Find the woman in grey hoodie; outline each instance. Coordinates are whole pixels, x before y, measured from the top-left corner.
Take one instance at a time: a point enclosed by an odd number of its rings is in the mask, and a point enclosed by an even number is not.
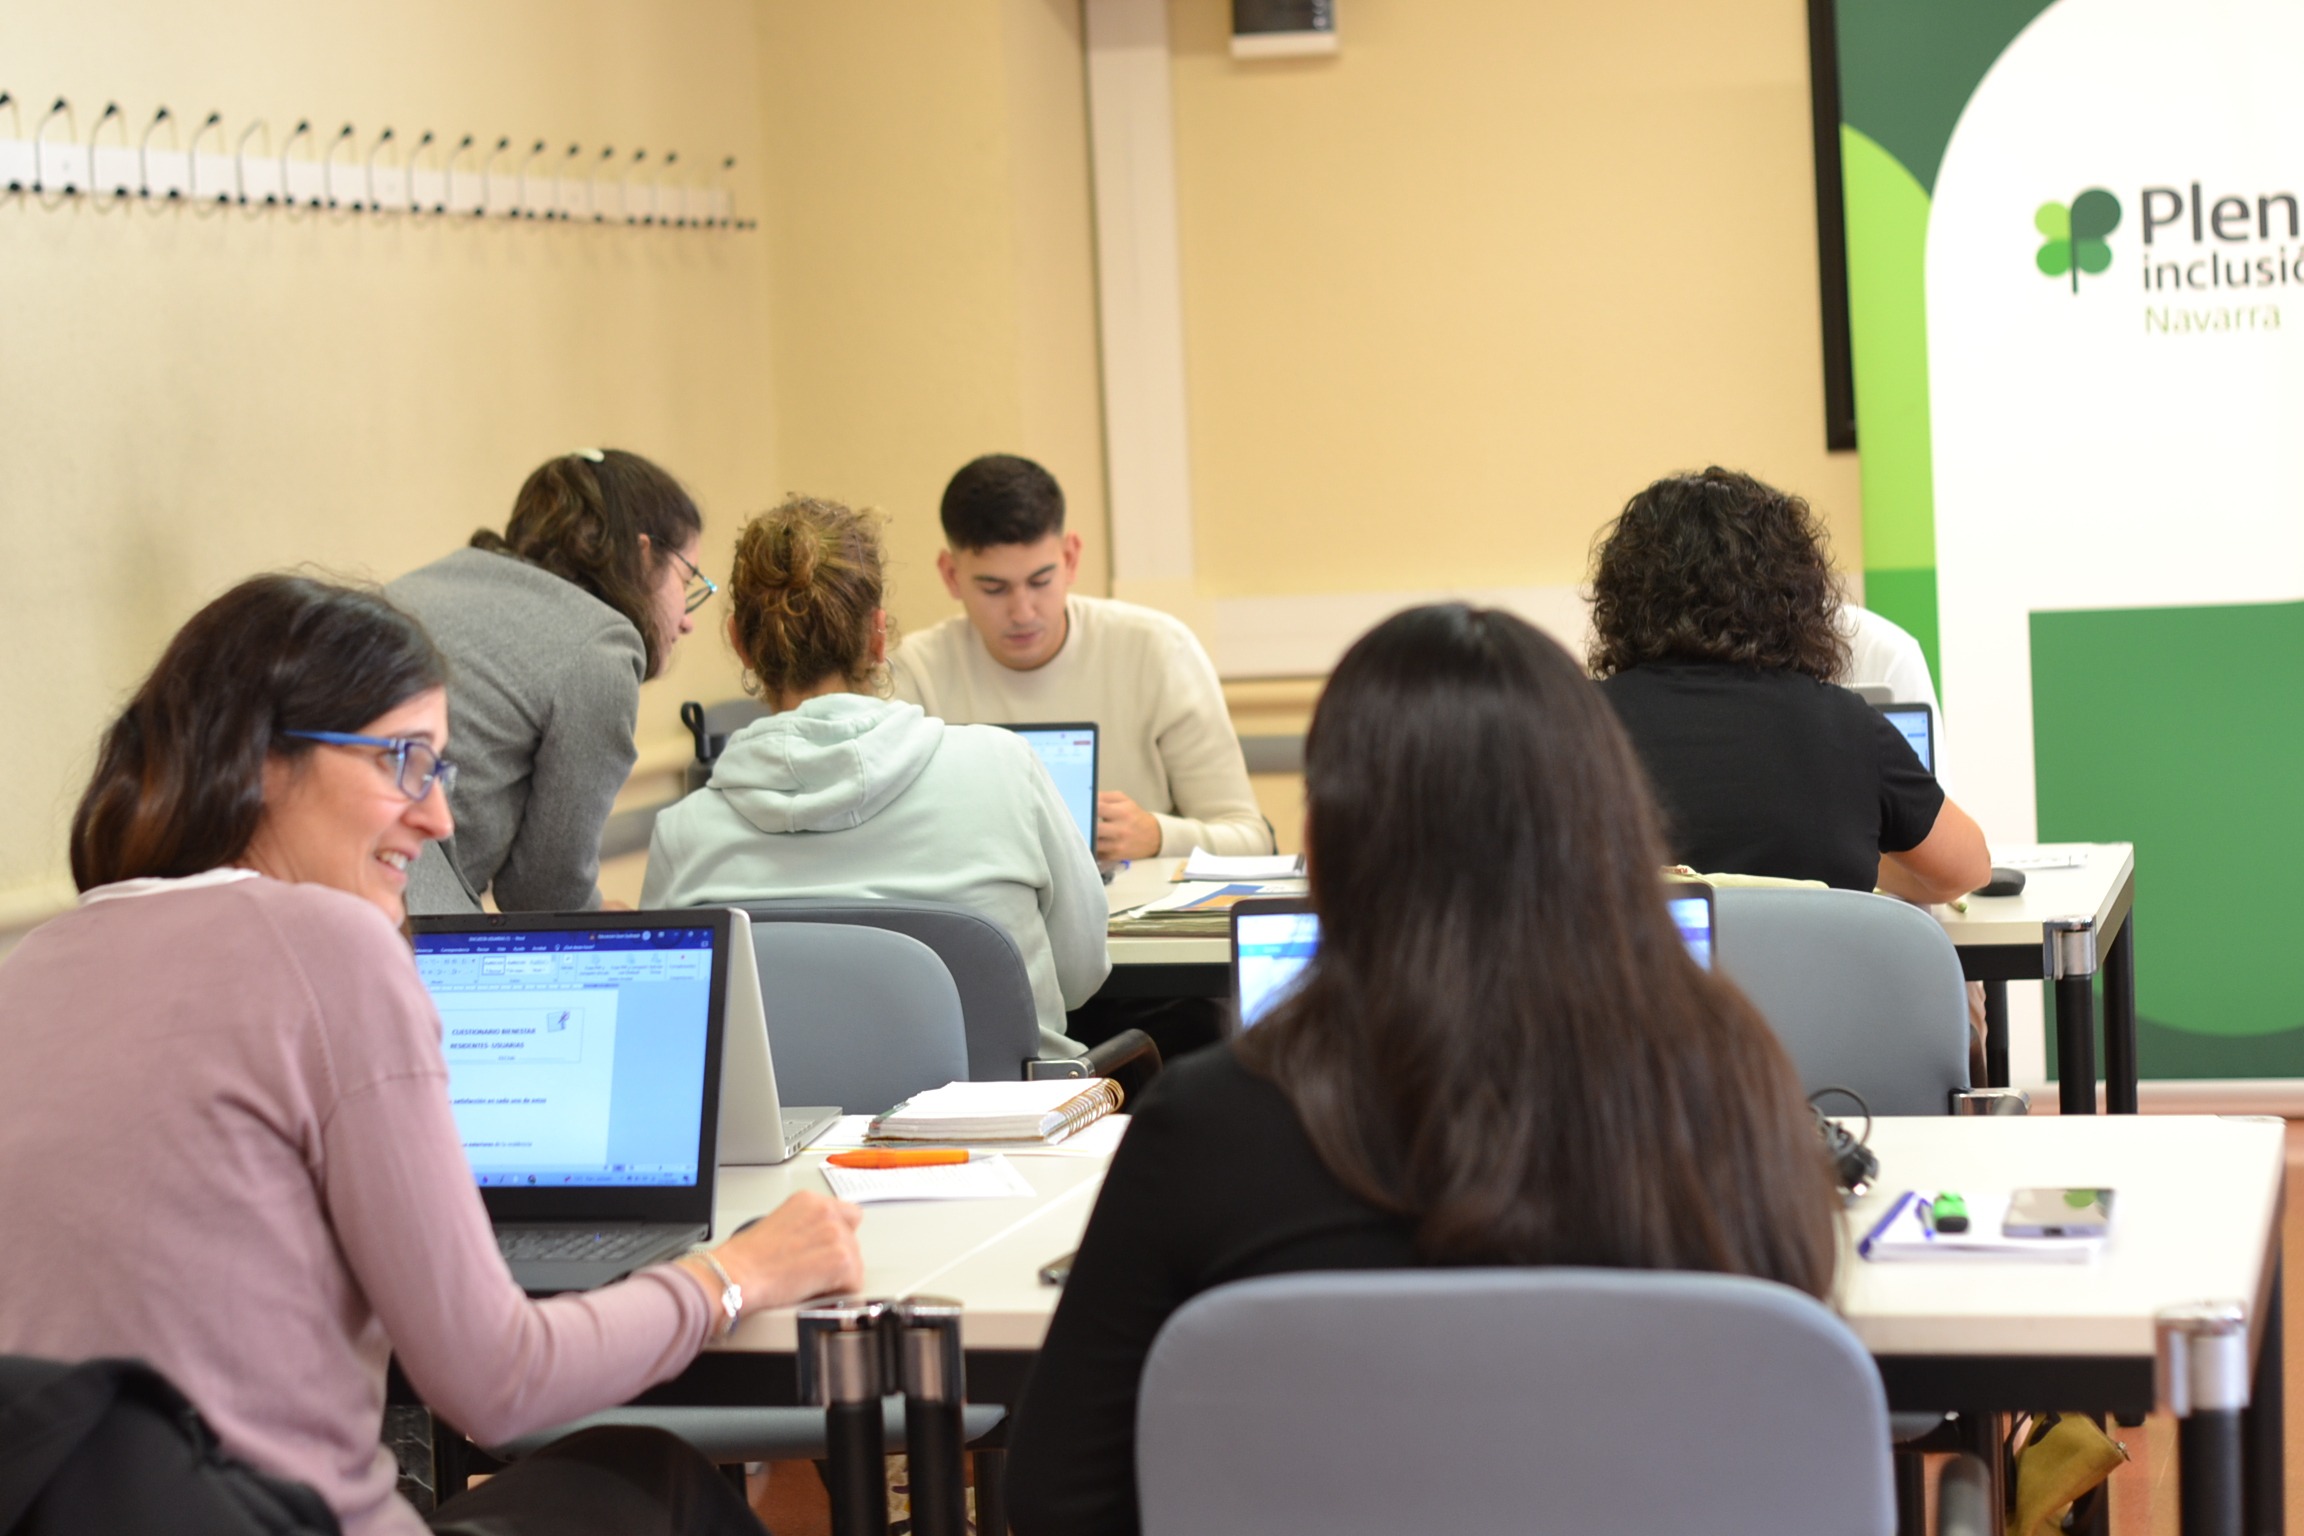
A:
[[[952,725],[877,695],[889,646],[879,519],[832,502],[795,497],[754,519],[739,535],[731,584],[730,638],[751,685],[774,712],[731,736],[707,787],[657,816],[643,894],[644,907],[680,907],[785,898],[934,900],[972,907],[1008,929],[1026,961],[1046,1054],[1079,1054],[1081,1047],[1064,1035],[1064,1014],[1094,993],[1108,973],[1105,894],[1090,851],[1037,757],[1016,734],[996,726]]]

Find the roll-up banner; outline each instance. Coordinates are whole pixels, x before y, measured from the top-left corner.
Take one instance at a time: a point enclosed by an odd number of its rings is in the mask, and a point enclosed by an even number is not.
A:
[[[1948,779],[1997,842],[2081,840],[2135,843],[2140,1065],[2145,1078],[2304,1078],[2304,719],[2304,88],[2304,3],[2281,0],[1833,0],[1868,604],[1920,634],[1937,668],[1947,723]]]

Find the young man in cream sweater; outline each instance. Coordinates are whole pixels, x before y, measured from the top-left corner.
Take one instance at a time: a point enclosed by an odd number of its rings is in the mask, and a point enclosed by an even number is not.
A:
[[[1108,861],[1188,854],[1195,845],[1223,855],[1273,852],[1272,832],[1256,804],[1212,663],[1189,629],[1171,616],[1139,605],[1073,594],[1082,540],[1065,529],[1062,489],[1044,467],[1021,457],[988,454],[962,467],[945,489],[940,512],[948,547],[937,558],[942,581],[966,611],[905,639],[890,662],[895,696],[953,724],[1093,721],[1100,727],[1096,857]]]

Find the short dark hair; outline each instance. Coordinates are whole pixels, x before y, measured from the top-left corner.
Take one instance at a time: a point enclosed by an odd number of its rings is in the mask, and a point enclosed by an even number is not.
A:
[[[660,634],[653,593],[666,561],[701,535],[701,517],[691,497],[673,476],[642,456],[616,449],[569,452],[541,464],[522,484],[503,534],[485,528],[472,535],[470,546],[521,558],[581,587],[629,620],[644,640],[647,679],[659,676],[676,636]],[[649,537],[654,558],[642,559],[639,536]]]
[[[942,526],[949,545],[959,550],[976,551],[1007,544],[1032,544],[1065,530],[1064,494],[1054,477],[1038,463],[1016,455],[992,454],[973,459],[953,476],[943,494],[940,511]]]
[[[1716,468],[1661,479],[1634,496],[1600,540],[1593,579],[1591,670],[1603,678],[1645,663],[1712,662],[1759,669],[1796,671],[1824,682],[1837,682],[1849,663],[1849,644],[1838,628],[1840,600],[1828,557],[1826,533],[1806,502],[1745,474]]]
[[[1768,1277],[1822,1296],[1834,1276],[1836,1199],[1813,1122],[1784,1049],[1739,991],[1691,961],[1665,905],[1659,823],[1637,757],[1604,697],[1561,647],[1509,613],[1451,604],[1406,610],[1359,640],[1339,662],[1318,703],[1306,744],[1308,874],[1323,937],[1299,989],[1238,1045],[1244,1062],[1283,1089],[1327,1170],[1367,1202],[1405,1217],[1427,1262],[1712,1270]]]
[[[315,743],[282,734],[290,730],[357,731],[412,698],[445,684],[446,666],[422,626],[375,591],[277,573],[245,580],[201,609],[182,627],[102,739],[96,769],[71,821],[70,864],[79,890],[133,878],[190,876],[231,862],[244,854],[263,816],[265,762],[309,753]]]

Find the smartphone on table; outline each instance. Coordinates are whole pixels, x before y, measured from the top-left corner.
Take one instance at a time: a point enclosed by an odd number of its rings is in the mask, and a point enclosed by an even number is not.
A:
[[[2113,1190],[2099,1188],[2027,1188],[2014,1191],[2003,1225],[2003,1235],[2014,1238],[2095,1238],[2107,1234]]]

